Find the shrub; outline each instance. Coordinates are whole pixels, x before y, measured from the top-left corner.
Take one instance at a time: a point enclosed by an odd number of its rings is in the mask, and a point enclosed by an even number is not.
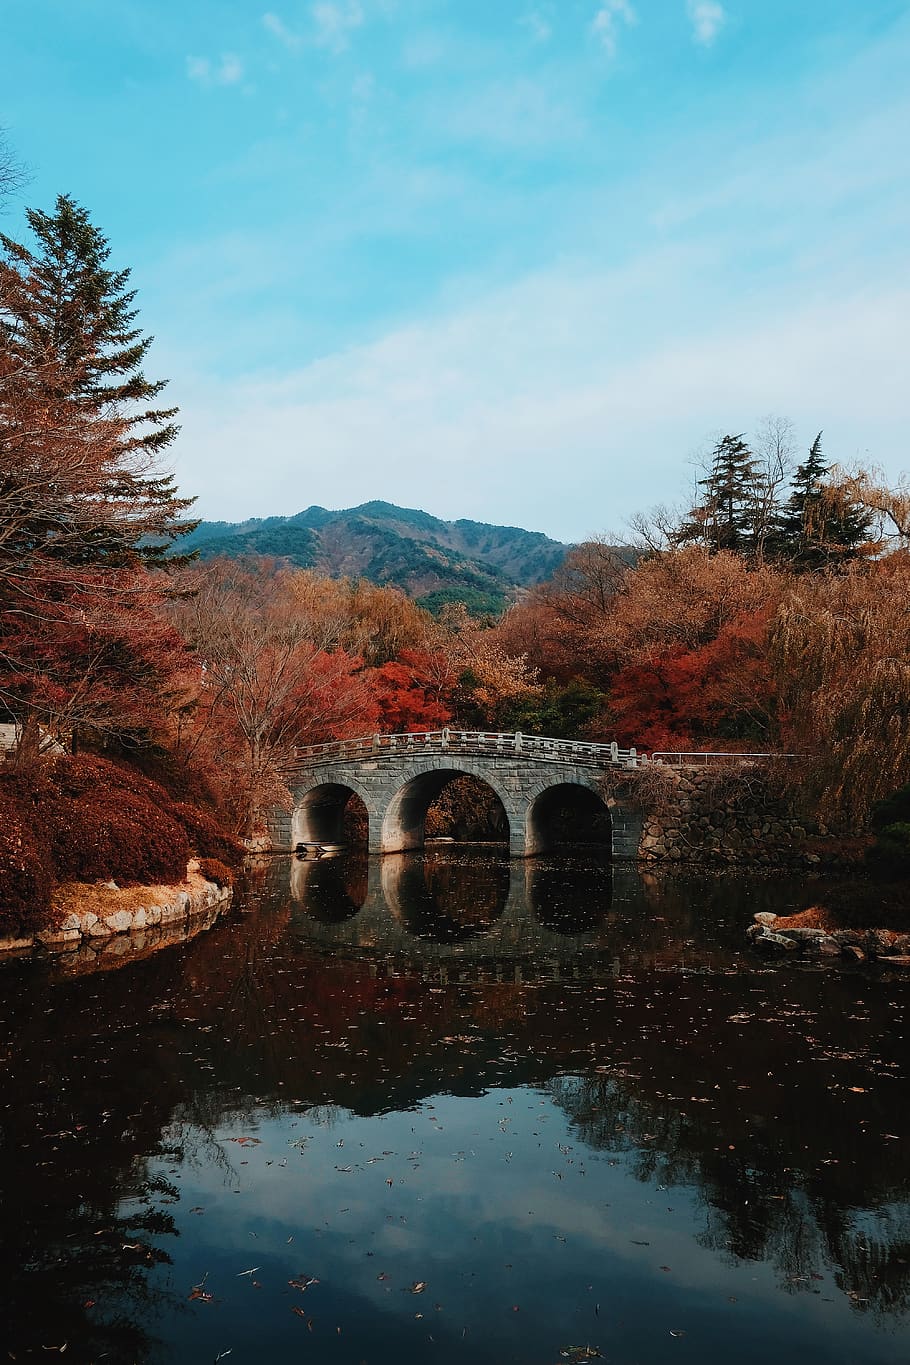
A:
[[[888,877],[901,877],[910,873],[910,786],[905,786],[873,807],[870,817],[870,826],[875,835],[875,841],[867,851],[866,858],[870,870],[877,875]]]
[[[198,857],[215,859],[229,866],[238,866],[245,854],[244,846],[231,835],[225,833],[212,815],[189,803],[175,802],[170,805],[169,810],[174,819],[178,821],[186,833],[191,847]]]
[[[204,858],[199,860],[199,872],[201,876],[223,888],[234,886],[234,875],[231,869],[215,858]]]
[[[54,810],[49,813],[51,852],[57,877],[64,880],[89,881],[111,878],[124,885],[183,882],[190,850],[185,832],[165,811],[149,800],[125,790],[100,788],[75,798],[61,795]]]
[[[50,914],[51,875],[47,857],[39,839],[32,833],[28,819],[24,816],[16,793],[8,789],[0,792],[0,934],[12,936],[26,936],[48,926]]]

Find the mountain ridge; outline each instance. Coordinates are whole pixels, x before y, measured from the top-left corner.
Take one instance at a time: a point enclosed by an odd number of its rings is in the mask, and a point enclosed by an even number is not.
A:
[[[293,515],[250,518],[239,522],[203,521],[180,542],[179,551],[196,551],[201,558],[258,555],[275,558],[334,577],[362,577],[379,584],[399,587],[422,604],[436,610],[447,601],[464,601],[472,611],[499,611],[521,590],[549,578],[572,548],[539,532],[466,519],[447,521],[419,509],[402,507],[380,500],[372,500],[351,508],[331,510],[315,504]]]

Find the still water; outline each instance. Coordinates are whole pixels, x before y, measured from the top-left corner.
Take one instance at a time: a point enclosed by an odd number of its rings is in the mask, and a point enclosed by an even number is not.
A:
[[[0,972],[3,1065],[0,1101],[0,1336],[11,1359],[132,1362],[418,1362],[537,1365],[602,1358],[616,1365],[713,1364],[896,1365],[910,1359],[910,1141],[904,1022],[910,982],[824,966],[764,964],[745,945],[742,931],[756,908],[803,908],[812,887],[724,880],[653,881],[632,871],[576,860],[515,864],[452,850],[374,860],[275,861],[255,874],[230,915],[204,936],[118,970],[79,975],[64,963],[9,965]]]

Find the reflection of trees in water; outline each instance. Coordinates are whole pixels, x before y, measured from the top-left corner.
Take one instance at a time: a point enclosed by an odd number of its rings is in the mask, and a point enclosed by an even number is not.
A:
[[[831,1273],[859,1310],[904,1312],[910,1308],[910,1225],[900,1202],[910,1196],[910,1123],[899,1094],[904,1060],[899,1009],[883,987],[794,972],[631,972],[578,985],[481,981],[446,991],[414,974],[378,979],[368,963],[317,956],[285,933],[291,912],[286,881],[259,913],[234,916],[191,944],[102,978],[58,983],[50,1001],[35,968],[5,976],[0,1027],[16,1044],[4,1061],[1,1285],[9,1300],[4,1326],[15,1321],[14,1352],[70,1339],[69,1359],[145,1359],[155,1347],[146,1335],[158,1309],[177,1312],[183,1304],[150,1295],[147,1268],[165,1257],[174,1226],[168,1205],[177,1195],[165,1176],[150,1177],[149,1153],[161,1164],[218,1162],[229,1174],[241,1155],[223,1147],[223,1136],[299,1100],[308,1121],[330,1123],[339,1110],[366,1114],[406,1108],[450,1085],[461,1094],[477,1094],[494,1085],[546,1085],[587,1147],[627,1153],[639,1178],[696,1189],[703,1204],[703,1243],[727,1257],[771,1261],[788,1290],[830,1292]],[[436,922],[440,903],[474,925],[502,907],[489,859],[416,865],[418,901]],[[664,952],[681,951],[672,934],[697,935],[700,910],[722,913],[721,893],[710,885],[695,910],[680,891],[678,924],[672,898],[636,901],[628,913],[663,912]],[[575,1077],[597,1061],[611,1069]],[[123,1245],[137,1243],[153,1252],[123,1252]],[[731,1024],[744,1010],[751,1023]]]
[[[369,859],[364,849],[348,852],[344,857],[296,858],[291,863],[291,888],[294,899],[303,905],[308,917],[320,923],[342,923],[358,914],[368,895]]]
[[[568,859],[562,860],[549,859],[544,863],[529,863],[526,875],[526,893],[528,905],[538,922],[552,932],[563,935],[579,935],[593,932],[600,926],[610,909],[612,898],[612,876],[609,866],[594,877],[589,867],[582,867]]]
[[[11,1359],[70,1343],[70,1359],[145,1360],[154,1348],[147,1326],[169,1298],[148,1284],[147,1270],[170,1260],[165,1244],[177,1231],[165,1204],[176,1201],[176,1188],[162,1175],[151,1176],[148,1158],[159,1142],[161,1109],[175,1093],[166,1076],[154,1069],[138,1070],[136,1039],[128,1028],[106,1039],[92,1011],[73,1019],[58,996],[56,1003],[68,1019],[65,1030],[48,1026],[45,997],[24,974],[15,984],[5,980],[4,1009],[15,1021],[15,1047],[5,1059],[0,1202],[3,1212],[3,1235],[0,1239],[0,1316]],[[112,1067],[124,1081],[111,1094],[104,1078]],[[103,1092],[108,1108],[99,1113],[98,1094]],[[150,1106],[146,1086],[156,1091]]]
[[[510,874],[509,864],[499,861],[466,858],[454,859],[429,857],[403,860],[394,867],[394,909],[406,929],[416,937],[438,942],[460,942],[477,937],[489,931],[503,913],[509,896]]]
[[[775,1267],[781,1287],[792,1293],[818,1291],[834,1264],[834,1281],[858,1311],[910,1312],[910,1181],[905,1168],[892,1170],[886,1152],[869,1150],[858,1176],[861,1187],[851,1196],[836,1190],[825,1172],[837,1169],[843,1158],[829,1157],[816,1167],[814,1157],[831,1145],[832,1132],[822,1135],[826,1119],[811,1121],[812,1103],[799,1106],[798,1129],[802,1142],[791,1143],[791,1133],[777,1133],[774,1119],[745,1138],[740,1131],[732,1143],[716,1120],[679,1107],[685,1100],[640,1093],[639,1081],[599,1074],[556,1077],[546,1087],[556,1103],[566,1112],[580,1140],[594,1150],[628,1154],[636,1179],[669,1187],[694,1187],[705,1210],[705,1226],[697,1241],[730,1259],[769,1263]]]

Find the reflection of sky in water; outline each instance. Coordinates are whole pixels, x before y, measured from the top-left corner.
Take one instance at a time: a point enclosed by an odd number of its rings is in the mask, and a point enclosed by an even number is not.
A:
[[[263,1333],[278,1332],[278,1358],[292,1360],[294,1348],[327,1352],[318,1359],[385,1361],[409,1360],[556,1361],[566,1344],[595,1343],[608,1359],[752,1361],[896,1361],[905,1359],[896,1341],[870,1333],[828,1276],[797,1297],[782,1295],[778,1276],[765,1264],[732,1262],[694,1240],[705,1217],[696,1190],[666,1189],[631,1177],[626,1157],[592,1152],[579,1142],[548,1096],[533,1088],[495,1091],[469,1101],[443,1095],[407,1113],[378,1118],[339,1117],[329,1126],[314,1125],[303,1112],[243,1128],[262,1144],[242,1148],[226,1141],[233,1170],[182,1168],[181,1205],[205,1207],[192,1221],[192,1242],[178,1245],[174,1267],[161,1277],[179,1293],[207,1271],[217,1305],[192,1305],[194,1345],[203,1360],[230,1346],[242,1359],[262,1348]],[[321,1280],[302,1294],[286,1283],[301,1274]],[[187,1350],[184,1322],[168,1350]],[[314,1330],[290,1311],[305,1308]],[[428,1287],[418,1295],[407,1289],[422,1280]],[[240,1274],[257,1265],[255,1278]]]
[[[902,1365],[910,1354],[910,1126],[904,1079],[907,984],[848,972],[768,966],[745,949],[742,930],[755,909],[805,905],[812,886],[695,879],[662,882],[625,870],[544,860],[529,864],[436,855],[320,865],[288,879],[288,862],[269,863],[234,915],[193,942],[122,970],[75,980],[28,966],[8,970],[0,1003],[0,1028],[10,1041],[2,1095],[0,1308],[20,1359],[67,1340],[70,1360],[230,1361],[442,1362],[556,1364],[564,1347],[592,1343],[612,1362]],[[303,1275],[320,1279],[304,1292],[287,1283]],[[453,939],[446,919],[471,931]]]

